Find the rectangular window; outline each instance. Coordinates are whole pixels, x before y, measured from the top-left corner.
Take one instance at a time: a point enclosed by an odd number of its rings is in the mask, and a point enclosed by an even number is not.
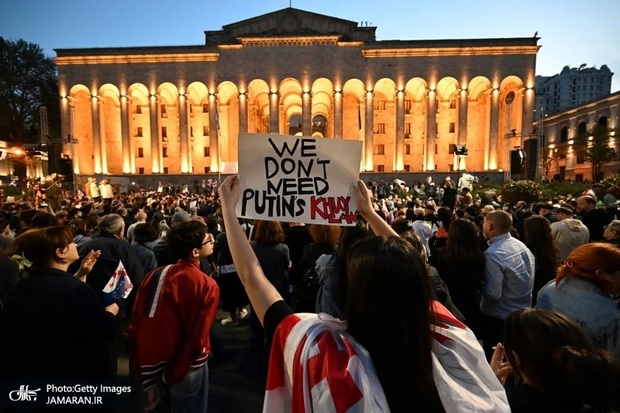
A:
[[[375,110],[385,110],[386,104],[385,100],[377,100],[376,103]]]
[[[204,157],[210,157],[210,147],[204,147]]]
[[[143,128],[141,127],[137,127],[136,130],[136,137],[143,137]]]
[[[405,100],[405,107],[404,107],[406,115],[411,113],[412,105],[412,101],[410,100]]]
[[[209,111],[209,104],[207,103],[203,103],[202,106],[202,112],[204,113],[208,113]]]
[[[161,134],[162,138],[166,138],[168,137],[167,132],[167,127],[163,126],[162,126],[161,130]]]
[[[161,114],[161,118],[167,118],[167,110],[166,105],[161,105],[160,108]]]
[[[405,153],[406,155],[410,155],[411,153],[411,145],[407,144],[405,146]]]
[[[208,126],[203,126],[203,136],[209,136],[209,130]]]
[[[144,167],[139,167],[138,169],[138,173],[141,175],[145,174],[145,170]]]
[[[377,125],[376,134],[385,134],[385,123],[378,123]]]
[[[404,167],[404,169],[406,172],[410,172],[411,168],[409,164],[405,164]]]
[[[168,157],[168,149],[167,147],[163,147],[162,150],[162,157]]]
[[[210,168],[209,166],[205,166],[204,169],[204,173],[210,173]]]
[[[383,165],[377,165],[377,171],[380,172],[385,172],[385,166]]]
[[[168,167],[164,167],[163,169],[163,173],[166,174],[170,173],[169,172],[169,168]]]
[[[456,99],[452,98],[451,100],[450,98],[450,109],[455,109],[456,107]]]
[[[139,158],[143,158],[144,156],[144,151],[142,147],[140,147],[139,146],[138,151],[137,157]]]
[[[585,153],[582,151],[578,151],[576,155],[576,162],[577,164],[581,164],[585,163]]]
[[[142,106],[140,105],[135,105],[134,110],[134,114],[141,114],[142,112]]]
[[[449,127],[449,133],[455,133],[455,122],[450,122]]]
[[[435,144],[435,154],[438,154],[438,144]]]
[[[193,127],[194,126],[190,126],[190,137],[193,137],[194,136]]]
[[[384,145],[383,144],[380,144],[376,145],[376,151],[375,155],[384,155],[385,149]]]
[[[410,137],[411,133],[411,123],[405,123],[405,131],[404,129],[405,136],[406,138]]]

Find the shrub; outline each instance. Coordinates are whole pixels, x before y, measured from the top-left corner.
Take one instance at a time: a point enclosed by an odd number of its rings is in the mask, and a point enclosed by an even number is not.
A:
[[[508,202],[513,205],[517,202],[522,200],[529,204],[539,201],[543,196],[540,184],[534,181],[528,180],[521,180],[517,181],[510,181],[506,183],[501,187],[500,192],[503,202]]]

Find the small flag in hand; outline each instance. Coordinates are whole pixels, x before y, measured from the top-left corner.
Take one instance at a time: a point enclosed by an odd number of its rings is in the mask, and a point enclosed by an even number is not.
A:
[[[105,293],[104,298],[104,304],[107,306],[113,303],[119,302],[123,299],[128,297],[133,288],[133,285],[121,260],[118,265],[118,266],[102,291]]]

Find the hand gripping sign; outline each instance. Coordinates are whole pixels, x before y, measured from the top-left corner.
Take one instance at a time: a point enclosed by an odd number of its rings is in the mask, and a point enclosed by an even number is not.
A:
[[[239,177],[241,192],[241,199],[237,206],[237,217],[277,221],[354,226],[357,209],[351,191],[351,185],[357,182],[361,155],[362,141],[288,136],[272,134],[239,134]]]

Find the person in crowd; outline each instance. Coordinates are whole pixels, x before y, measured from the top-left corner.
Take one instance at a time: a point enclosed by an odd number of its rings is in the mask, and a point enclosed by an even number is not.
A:
[[[133,234],[134,241],[131,245],[134,250],[137,257],[142,264],[144,273],[148,273],[158,267],[158,263],[153,250],[153,243],[157,241],[157,231],[154,226],[144,223],[135,227]]]
[[[560,262],[564,262],[572,251],[578,246],[588,242],[589,238],[589,229],[579,220],[573,218],[574,214],[571,207],[564,205],[557,209],[556,213],[559,221],[550,224],[552,238],[559,252],[559,258]]]
[[[251,244],[253,250],[263,271],[280,296],[288,299],[289,284],[288,273],[291,265],[289,247],[284,243],[285,234],[280,222],[258,220],[255,224],[254,237]],[[250,327],[250,337],[248,350],[240,367],[241,371],[252,376],[263,376],[266,372],[269,348],[265,346],[265,332],[254,308],[251,307],[249,323]],[[232,252],[232,245],[228,245]],[[226,228],[230,229],[227,223]]]
[[[101,195],[101,197],[104,203],[109,204],[111,203],[114,196],[113,189],[109,179],[103,179],[100,184],[99,187],[99,191]]]
[[[377,236],[364,239],[353,246],[347,259],[349,287],[345,309],[347,324],[326,315],[294,314],[265,275],[242,230],[236,224],[235,207],[241,195],[238,177],[227,177],[219,191],[233,258],[257,316],[266,329],[268,341],[273,340],[267,390],[263,411],[291,411],[296,406],[307,406],[315,411],[327,411],[337,404],[344,411],[355,405],[358,412],[410,411],[413,399],[417,409],[426,412],[449,411],[479,411],[508,412],[509,408],[501,385],[483,358],[481,349],[473,334],[460,323],[439,303],[431,301],[430,287],[425,264],[409,242],[401,239],[373,209],[371,196],[362,180],[354,187],[354,195],[359,212],[369,223]],[[458,363],[466,363],[469,353],[473,365],[459,369],[459,375],[448,372],[456,366],[446,361],[457,361],[455,351],[463,354]],[[394,308],[387,319],[384,314],[386,308]],[[347,391],[334,391],[347,383]],[[327,382],[329,388],[316,384]],[[431,320],[436,320],[438,325],[431,325]],[[357,361],[349,363],[352,356]],[[327,375],[328,381],[320,380]]]
[[[77,217],[76,219],[72,219],[69,223],[69,228],[71,229],[74,236],[73,241],[79,247],[86,242],[92,239],[91,237],[87,236],[86,231],[86,221]]]
[[[531,307],[535,268],[534,256],[522,242],[511,236],[510,231],[512,224],[511,216],[506,211],[498,210],[489,213],[484,217],[483,230],[488,239],[489,248],[484,252],[485,260],[485,274],[482,289],[482,295],[481,310],[483,315],[482,324],[482,338],[486,355],[490,359],[493,346],[500,341],[503,333],[503,322],[510,313],[519,309]]]
[[[299,272],[299,266],[305,247],[313,242],[309,227],[303,223],[291,222],[284,226],[285,237],[284,244],[288,245],[291,259],[291,282],[293,283],[297,278],[293,275]]]
[[[606,241],[616,246],[620,246],[620,220],[613,220],[606,226],[603,235]]]
[[[105,293],[102,291],[119,266],[121,262],[127,273],[132,284],[136,287],[126,299],[119,302],[119,316],[122,320],[131,313],[136,290],[144,275],[142,264],[137,257],[134,250],[129,243],[123,240],[124,228],[124,221],[118,214],[110,214],[101,218],[98,225],[99,235],[91,240],[85,243],[78,249],[80,257],[71,267],[72,273],[91,250],[101,251],[101,256],[87,277],[86,281],[101,298],[103,303]]]
[[[461,189],[462,194],[461,194],[458,199],[458,203],[459,207],[463,208],[467,208],[473,204],[473,199],[470,188],[465,187]]]
[[[215,281],[200,270],[200,261],[213,252],[213,239],[202,222],[190,221],[175,225],[168,236],[169,246],[176,256],[182,257],[177,263],[158,268],[147,275],[139,289],[128,335],[129,346],[133,365],[140,373],[145,394],[145,411],[153,410],[161,403],[173,412],[207,412],[209,381],[209,371],[207,362],[210,352],[209,336],[218,308],[219,290]]]
[[[484,278],[484,266],[485,258],[481,249],[479,232],[474,223],[465,219],[456,219],[450,226],[447,239],[446,246],[437,250],[431,258],[430,263],[436,268],[441,278],[446,284],[455,305],[463,315],[469,328],[479,337],[481,332],[481,315],[480,304],[482,283]]]
[[[45,228],[51,226],[58,226],[59,224],[57,218],[53,214],[46,212],[39,212],[33,216],[29,226],[29,228]]]
[[[158,241],[153,248],[154,253],[157,260],[158,266],[162,266],[175,263],[179,259],[168,246],[167,235],[169,233],[170,229],[163,218],[160,213],[155,213],[153,220],[153,225],[158,231]],[[179,211],[174,213],[171,219],[171,226],[173,227],[178,224],[191,221],[190,215],[184,211]],[[162,220],[158,220],[157,215],[161,216]]]
[[[13,244],[14,238],[11,234],[10,224],[8,219],[4,218],[0,218],[0,252]]]
[[[362,239],[367,238],[370,234],[365,221],[359,218],[353,226],[348,226],[343,229],[338,245],[334,254],[321,256],[316,260],[315,269],[318,277],[319,287],[317,295],[315,308],[317,313],[326,313],[336,318],[344,319],[344,313],[349,280],[346,263],[348,254],[353,244]]]
[[[589,240],[590,242],[597,241],[602,241],[603,239],[604,226],[608,224],[610,220],[608,216],[604,210],[596,208],[596,199],[587,195],[578,198],[576,212],[579,218],[588,229],[590,235]]]
[[[247,317],[248,311],[244,308],[249,304],[249,300],[238,275],[231,256],[226,235],[226,228],[222,224],[222,230],[215,239],[215,242],[212,265],[216,268],[217,278],[217,282],[220,289],[222,304],[222,310],[229,313],[229,316],[221,320],[221,324],[226,326],[235,327],[239,325],[239,320]]]
[[[445,206],[443,206],[438,209],[437,214],[437,221],[433,229],[433,234],[429,240],[429,246],[431,250],[430,255],[432,255],[436,249],[440,248],[445,247],[448,235],[449,228],[453,218],[452,210]]]
[[[620,362],[608,351],[595,348],[591,341],[581,328],[566,316],[553,311],[538,309],[522,309],[510,314],[505,322],[503,343],[498,344],[490,364],[502,382],[505,382],[508,399],[513,413],[580,413],[586,411],[608,412],[620,408]]]
[[[565,314],[583,328],[596,347],[606,349],[612,352],[620,359],[620,309],[617,304],[609,295],[620,294],[620,250],[616,246],[605,243],[588,243],[576,248],[558,270],[555,281],[549,283],[539,291],[536,308],[553,310]]]
[[[129,226],[127,230],[127,239],[130,243],[134,242],[134,231],[136,226],[140,224],[148,222],[147,221],[147,214],[143,211],[138,211],[135,216],[136,220],[136,222],[135,222],[130,225]]]
[[[97,179],[94,177],[90,177],[89,179],[88,177],[89,185],[90,197],[96,202],[100,202],[101,200],[101,195],[99,187],[97,184]]]
[[[319,289],[318,276],[315,269],[316,261],[323,255],[331,255],[335,253],[342,230],[340,226],[314,224],[309,226],[309,233],[313,242],[306,246],[297,267],[292,267],[290,275],[290,282],[294,287],[291,300],[298,312],[315,312],[316,304],[316,299]],[[309,279],[308,275],[314,276],[314,279]]]
[[[444,193],[442,199],[442,206],[449,208],[450,211],[454,210],[457,200],[458,193],[457,189],[453,187],[452,181],[446,181],[444,188]]]
[[[550,281],[555,279],[557,269],[560,263],[559,256],[559,252],[553,240],[549,221],[543,215],[535,215],[525,219],[524,232],[524,243],[534,256],[535,268],[534,282],[532,293],[532,305],[536,304],[536,297],[539,290]]]
[[[608,188],[603,198],[603,203],[606,208],[617,208],[620,203],[620,187],[617,185],[613,185]]]
[[[558,221],[558,219],[555,213],[554,212],[554,207],[548,203],[544,202],[546,203],[540,203],[538,206],[538,214],[543,217],[549,221],[549,223],[553,223]]]
[[[79,258],[71,230],[67,227],[53,226],[48,228],[27,230],[18,236],[10,252],[13,256],[20,257],[20,264],[27,276],[18,281],[8,293],[0,325],[0,377],[13,379],[27,377],[35,379],[78,380],[111,379],[114,371],[111,361],[108,343],[113,339],[117,325],[115,317],[118,311],[118,305],[114,304],[104,307],[94,290],[80,279],[94,267],[98,255],[92,250],[82,263],[76,276],[68,272],[68,266]]]

